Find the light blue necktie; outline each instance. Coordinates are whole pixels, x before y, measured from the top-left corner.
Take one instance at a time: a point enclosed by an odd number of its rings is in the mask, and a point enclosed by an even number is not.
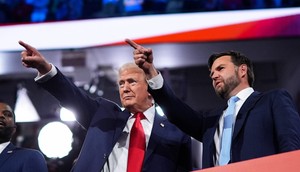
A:
[[[239,99],[238,97],[234,96],[229,99],[229,104],[224,116],[223,132],[221,140],[221,150],[219,160],[219,165],[227,165],[230,159],[230,154],[232,135],[232,131],[233,119],[235,108],[235,104]]]

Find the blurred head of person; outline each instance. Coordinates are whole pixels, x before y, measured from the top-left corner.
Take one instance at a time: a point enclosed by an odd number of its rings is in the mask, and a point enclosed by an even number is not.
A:
[[[0,143],[3,143],[11,140],[12,137],[16,131],[15,116],[15,115],[12,109],[7,103],[1,102],[0,103]]]

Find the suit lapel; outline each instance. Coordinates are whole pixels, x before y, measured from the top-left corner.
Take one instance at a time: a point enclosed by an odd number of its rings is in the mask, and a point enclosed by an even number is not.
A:
[[[168,134],[166,129],[164,128],[167,128],[168,123],[164,122],[166,121],[166,118],[161,116],[156,113],[155,114],[154,122],[151,134],[148,145],[145,157],[144,164],[148,164],[146,163],[149,158],[157,146],[160,145],[162,139],[160,138],[166,138],[164,137]]]
[[[242,106],[238,113],[237,118],[235,124],[233,136],[233,141],[236,138],[242,127],[248,115],[250,110],[255,106],[256,102],[260,99],[262,94],[258,92],[255,91],[249,96]]]
[[[126,124],[130,115],[131,115],[129,111],[125,110],[120,112],[119,112],[117,116],[116,117],[116,121],[115,126],[116,130],[115,130],[113,138],[114,144],[116,143],[120,136],[120,135],[125,127]]]
[[[9,157],[14,153],[14,149],[17,148],[11,143],[9,143],[9,144],[3,151],[0,155],[0,169],[2,166]]]
[[[219,108],[211,112],[212,115],[213,113],[212,120],[213,121],[217,121],[212,124],[210,124],[214,126],[212,127],[208,127],[204,137],[203,136],[203,141],[205,144],[203,147],[203,167],[210,167],[213,163],[213,158],[216,153],[216,149],[214,140],[214,136],[219,126],[219,121],[221,117],[224,110],[228,106],[223,106],[225,107]],[[211,122],[206,122],[209,123]],[[217,117],[217,120],[216,119]]]

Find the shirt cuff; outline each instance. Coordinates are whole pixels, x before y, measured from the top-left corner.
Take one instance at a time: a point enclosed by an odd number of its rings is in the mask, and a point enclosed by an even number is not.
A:
[[[147,80],[148,85],[149,85],[152,90],[156,90],[162,88],[164,81],[162,76],[160,72],[158,75],[154,77],[149,80]]]
[[[43,75],[39,75],[41,74],[39,72],[38,75],[35,79],[34,77],[34,80],[39,83],[45,82],[49,80],[57,74],[57,70],[55,66],[54,65],[50,63],[52,67],[51,66],[51,70],[47,73]]]

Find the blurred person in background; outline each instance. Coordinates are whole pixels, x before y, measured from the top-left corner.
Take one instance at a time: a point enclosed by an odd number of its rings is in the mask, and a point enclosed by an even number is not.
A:
[[[7,172],[48,172],[46,161],[42,153],[37,150],[25,148],[16,147],[11,141],[13,136],[16,131],[15,116],[11,107],[7,104],[3,102],[0,102],[0,171]]]

